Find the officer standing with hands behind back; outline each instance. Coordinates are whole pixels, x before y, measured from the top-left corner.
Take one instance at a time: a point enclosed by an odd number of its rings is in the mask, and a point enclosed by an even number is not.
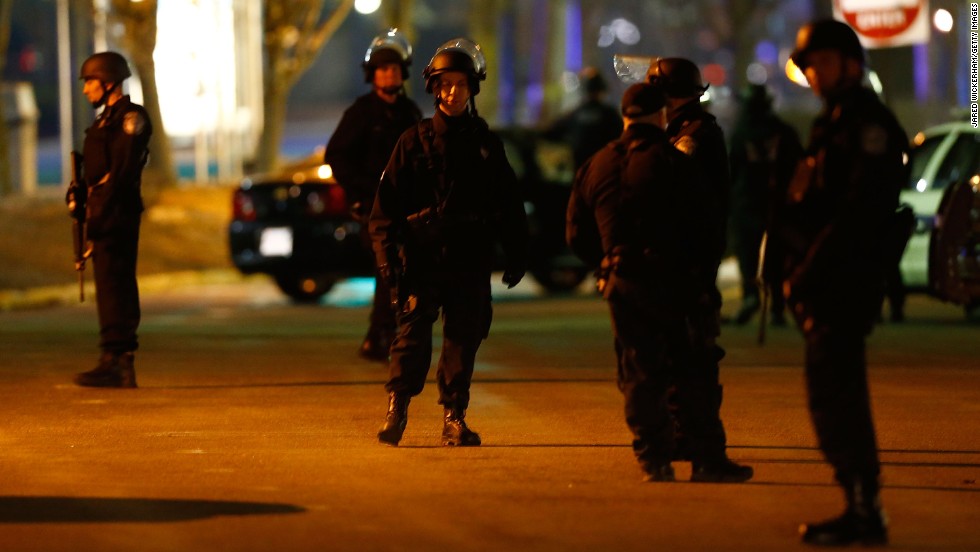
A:
[[[884,271],[898,261],[889,242],[899,224],[896,217],[900,188],[908,179],[908,138],[896,119],[871,90],[861,85],[865,64],[863,50],[855,32],[843,22],[828,19],[810,23],[799,30],[792,60],[803,71],[814,93],[824,101],[824,108],[813,123],[805,159],[800,164],[788,191],[788,211],[783,239],[790,255],[784,293],[806,341],[805,373],[809,407],[818,443],[846,497],[846,509],[842,515],[824,522],[800,526],[803,541],[810,544],[842,546],[857,542],[870,545],[887,543],[887,528],[879,497],[880,466],[870,402],[866,361],[866,341],[878,314],[884,291]]]
[[[489,331],[492,316],[490,279],[496,241],[501,243],[506,260],[503,282],[513,288],[524,276],[527,260],[527,221],[516,177],[505,155],[502,143],[477,113],[474,100],[486,75],[486,61],[478,45],[460,37],[440,46],[423,72],[427,91],[435,96],[435,115],[404,131],[381,178],[370,219],[370,231],[381,272],[390,282],[399,311],[399,332],[391,347],[388,412],[378,437],[381,443],[397,446],[405,430],[410,399],[422,392],[432,357],[432,327],[442,310],[443,343],[437,371],[440,404],[444,405],[443,446],[478,446],[481,437],[464,422],[477,350]]]
[[[412,49],[406,37],[394,28],[374,38],[365,55],[363,65],[365,81],[372,84],[372,91],[360,96],[344,113],[325,150],[324,159],[345,191],[355,216],[361,223],[361,236],[364,247],[371,251],[371,242],[367,223],[380,177],[399,137],[406,129],[415,125],[422,117],[417,105],[405,95],[404,82],[408,75]],[[396,328],[395,314],[390,305],[390,292],[384,279],[376,275],[374,300],[369,321],[369,329],[359,351],[362,357],[372,360],[386,361]]]
[[[83,93],[95,108],[103,108],[85,134],[83,149],[84,182],[87,189],[87,237],[91,242],[102,355],[95,369],[75,375],[75,383],[81,386],[135,388],[134,353],[138,346],[136,331],[141,317],[136,271],[140,219],[143,208],[141,189],[142,171],[148,157],[148,144],[152,129],[146,111],[123,94],[122,84],[131,74],[126,60],[118,53],[109,51],[94,54],[83,62],[79,76],[84,82]]]
[[[726,434],[720,415],[722,400],[722,387],[719,382],[719,362],[726,353],[717,343],[720,331],[721,294],[716,285],[718,269],[725,251],[730,187],[729,162],[723,133],[715,118],[701,107],[700,98],[707,89],[697,66],[686,58],[658,58],[649,66],[647,82],[663,91],[666,98],[667,135],[674,147],[694,160],[696,169],[687,180],[693,184],[697,179],[707,184],[706,192],[702,196],[706,215],[699,221],[708,237],[705,243],[706,267],[698,282],[702,286],[696,303],[687,316],[690,338],[694,350],[690,358],[690,369],[681,375],[686,381],[671,394],[672,409],[686,403],[689,413],[685,416],[678,416],[678,438],[676,458],[693,460],[693,480],[704,482],[745,482],[753,476],[753,468],[732,462],[726,454]],[[697,439],[689,439],[689,435],[697,435]]]

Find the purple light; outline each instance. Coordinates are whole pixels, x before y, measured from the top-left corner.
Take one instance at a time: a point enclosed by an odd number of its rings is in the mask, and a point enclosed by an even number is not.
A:
[[[760,42],[756,45],[755,52],[756,59],[760,62],[766,64],[778,64],[779,54],[777,45],[770,41],[765,40]]]

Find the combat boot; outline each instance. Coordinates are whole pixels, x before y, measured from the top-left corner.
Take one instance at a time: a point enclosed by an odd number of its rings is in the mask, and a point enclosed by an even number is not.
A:
[[[644,465],[643,469],[645,473],[644,481],[649,482],[672,482],[676,481],[674,469],[669,462],[665,464],[658,464]]]
[[[465,411],[457,408],[445,408],[444,415],[444,426],[442,434],[442,444],[445,446],[477,446],[481,445],[481,440],[478,434],[469,429],[465,422]]]
[[[77,374],[74,379],[76,385],[88,387],[137,388],[134,367],[134,352],[116,353],[103,353],[97,366],[92,370]]]
[[[692,462],[692,472],[690,480],[694,482],[719,483],[739,483],[747,481],[753,477],[754,473],[754,469],[750,466],[746,466],[738,464],[725,456],[720,457],[720,458],[708,461],[698,461]]]
[[[803,543],[825,546],[845,546],[858,542],[866,546],[880,546],[888,543],[887,530],[887,520],[881,508],[876,479],[865,480],[857,479],[844,486],[847,503],[847,508],[841,516],[818,523],[800,525],[800,531]]]
[[[392,446],[397,446],[401,439],[407,424],[407,418],[408,408],[411,398],[407,396],[403,396],[391,391],[389,394],[389,404],[383,427],[379,432],[378,437],[380,442]]]

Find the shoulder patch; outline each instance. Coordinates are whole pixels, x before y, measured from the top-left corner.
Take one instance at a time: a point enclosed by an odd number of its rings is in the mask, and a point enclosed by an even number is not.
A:
[[[124,132],[129,135],[137,135],[142,133],[146,126],[146,122],[145,119],[139,111],[129,111],[124,116],[122,127]]]
[[[875,124],[866,124],[861,129],[860,141],[862,150],[866,153],[873,155],[881,155],[887,152],[888,144],[888,133],[882,126]]]
[[[684,136],[680,138],[673,144],[676,149],[691,157],[695,155],[697,147],[696,141],[690,136]]]

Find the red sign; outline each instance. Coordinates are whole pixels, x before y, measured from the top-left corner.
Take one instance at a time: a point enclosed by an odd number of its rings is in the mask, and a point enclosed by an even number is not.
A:
[[[856,32],[864,45],[870,48],[896,46],[925,42],[928,40],[928,27],[926,21],[928,14],[928,0],[832,0],[836,17],[850,25]]]

